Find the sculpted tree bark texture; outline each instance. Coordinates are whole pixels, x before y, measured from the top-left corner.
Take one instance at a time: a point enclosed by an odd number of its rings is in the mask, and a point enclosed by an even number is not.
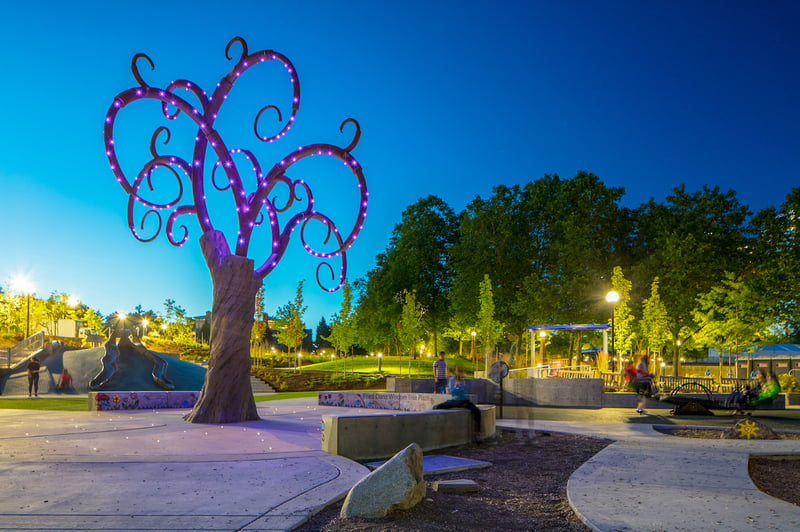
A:
[[[349,124],[355,127],[354,137],[346,147],[322,143],[296,147],[269,169],[263,168],[253,150],[227,146],[214,123],[235,82],[250,69],[262,63],[281,62],[290,81],[292,97],[282,113],[278,105],[265,105],[256,112],[252,130],[258,142],[271,143],[281,140],[294,124],[299,106],[299,80],[293,64],[283,55],[270,49],[249,53],[244,39],[235,36],[224,50],[227,59],[232,45],[238,43],[242,50],[240,59],[220,81],[210,97],[197,84],[184,79],[173,80],[164,88],[153,87],[142,78],[137,63],[145,59],[154,70],[154,62],[144,54],[135,54],[130,67],[138,85],[117,94],[105,118],[104,135],[106,153],[114,176],[128,194],[128,225],[135,238],[145,243],[154,240],[164,227],[169,243],[179,247],[187,241],[190,227],[176,221],[183,216],[194,215],[201,230],[200,245],[212,278],[213,294],[209,366],[203,388],[195,407],[185,419],[198,423],[225,423],[259,419],[249,382],[250,334],[254,319],[256,294],[266,277],[279,263],[296,228],[304,250],[321,261],[316,268],[317,283],[329,293],[340,289],[346,277],[346,250],[355,242],[366,216],[368,194],[361,166],[351,153],[360,140],[360,126],[352,117],[342,121],[340,132]],[[145,157],[142,168],[132,178],[123,168],[114,137],[114,123],[121,110],[141,100],[160,101],[163,120],[190,119],[197,129],[192,153],[160,153],[166,149],[156,144],[162,138],[164,147],[170,142],[171,130],[163,125],[156,127],[150,140],[150,158]],[[349,232],[341,234],[333,219],[315,208],[311,187],[305,179],[294,177],[304,169],[296,164],[312,155],[339,159],[357,181],[359,200],[356,221]],[[230,239],[214,225],[206,200],[207,192],[230,192],[236,209],[239,230]],[[253,231],[261,227],[257,241],[264,260],[256,263],[248,257]],[[265,116],[276,116],[281,125],[277,134],[263,135]],[[322,287],[321,272],[329,274],[333,288]],[[255,185],[249,194],[241,173],[253,171],[247,181]],[[335,257],[341,261],[338,277],[328,261]],[[321,230],[306,232],[309,224],[316,224]],[[212,169],[206,172],[207,158]],[[165,224],[161,211],[167,211]]]
[[[255,296],[261,285],[254,276],[254,264],[252,260],[231,254],[222,232],[214,231],[203,235],[200,239],[201,248],[211,273],[213,288],[212,322],[209,360],[204,385],[195,407],[184,419],[190,421],[224,423],[259,419],[249,380],[250,368],[250,332],[254,319]]]

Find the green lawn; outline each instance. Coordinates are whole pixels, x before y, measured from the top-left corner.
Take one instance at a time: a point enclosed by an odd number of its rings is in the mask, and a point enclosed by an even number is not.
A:
[[[315,397],[319,394],[319,391],[302,391],[300,392],[279,392],[274,394],[264,395],[258,395],[254,396],[255,401],[258,402],[296,398]]]
[[[381,373],[406,376],[410,374],[415,377],[428,377],[432,378],[434,357],[425,357],[410,361],[409,369],[409,357],[385,356],[381,358]],[[346,361],[340,359],[302,366],[302,370],[313,370],[335,372],[342,373],[346,364],[346,372],[369,373],[378,373],[378,357],[349,357]],[[462,359],[446,358],[450,371],[457,366],[462,368],[468,376],[474,372],[473,362]]]
[[[88,411],[88,401],[86,397],[58,397],[50,398],[46,397],[30,398],[4,398],[0,397],[0,409],[46,410],[61,411]]]
[[[88,411],[88,401],[86,397],[59,397],[49,398],[45,397],[33,398],[6,398],[0,397],[0,409],[46,410],[53,411]],[[284,392],[267,395],[261,395],[255,396],[255,401],[257,402],[306,397],[316,397],[319,391],[305,391],[303,392]]]

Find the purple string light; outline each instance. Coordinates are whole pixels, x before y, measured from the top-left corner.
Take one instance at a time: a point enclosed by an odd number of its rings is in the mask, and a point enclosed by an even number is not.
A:
[[[265,173],[254,154],[248,150],[228,147],[214,126],[218,113],[234,84],[251,67],[269,61],[279,61],[287,71],[292,88],[291,111],[285,122],[279,108],[273,104],[262,107],[254,117],[253,132],[258,141],[271,143],[284,137],[294,124],[300,101],[299,79],[293,64],[283,54],[270,50],[263,50],[250,54],[245,40],[236,36],[226,46],[225,55],[230,61],[232,45],[239,44],[242,54],[229,73],[218,82],[211,97],[195,83],[181,79],[171,81],[166,88],[153,88],[143,79],[138,66],[144,61],[155,71],[155,63],[144,53],[135,54],[131,63],[131,70],[138,85],[115,96],[104,121],[104,143],[111,170],[129,196],[127,219],[133,236],[144,243],[154,240],[164,227],[170,244],[181,246],[188,240],[189,230],[185,224],[175,224],[180,216],[194,214],[203,233],[214,230],[206,201],[205,179],[210,178],[213,189],[222,192],[231,190],[239,225],[233,253],[247,257],[254,228],[263,224],[265,210],[270,224],[265,226],[270,237],[269,256],[256,270],[256,277],[263,278],[275,268],[285,252],[294,229],[299,227],[301,244],[309,254],[323,260],[316,269],[317,282],[324,290],[335,291],[340,287],[345,277],[347,263],[345,253],[356,239],[366,217],[368,194],[361,166],[351,153],[360,139],[360,124],[350,117],[339,126],[342,133],[347,123],[355,127],[353,140],[344,148],[328,144],[315,144],[296,148]],[[175,154],[159,154],[155,142],[165,133],[164,146],[170,142],[170,129],[159,126],[151,137],[150,150],[152,158],[130,179],[123,170],[118,159],[113,136],[116,117],[121,110],[135,102],[148,99],[160,101],[164,118],[175,121],[182,114],[197,126],[193,153],[185,158]],[[360,197],[357,220],[344,238],[331,218],[315,209],[312,191],[304,179],[293,180],[285,174],[302,159],[316,155],[338,158],[355,178]],[[152,202],[143,196],[155,190],[153,172],[164,168],[177,184],[177,194],[167,202]],[[321,244],[333,250],[322,251],[311,246],[306,239],[306,230],[310,223],[320,224],[327,233]],[[254,192],[247,194],[237,162],[247,163],[252,170],[255,186]],[[267,110],[274,111],[281,129],[271,135],[262,135]],[[320,275],[322,268],[329,270],[331,279],[339,284],[330,289],[324,287]],[[281,229],[277,215],[299,206],[301,210],[289,218]],[[216,159],[207,178],[204,165],[209,150]],[[342,258],[339,276],[326,260],[337,256]],[[278,185],[288,191],[287,199],[279,205],[277,197]],[[138,205],[146,208],[137,225],[133,209]],[[196,103],[181,97],[180,92],[188,94]],[[160,212],[164,210],[168,212],[165,225]],[[191,197],[184,200],[184,190],[191,190]],[[217,179],[216,173],[218,169],[225,175]]]

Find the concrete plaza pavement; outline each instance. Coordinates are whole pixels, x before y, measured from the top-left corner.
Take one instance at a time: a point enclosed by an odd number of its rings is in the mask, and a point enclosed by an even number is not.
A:
[[[0,530],[291,530],[306,521],[317,509],[343,496],[367,471],[363,465],[320,451],[322,414],[366,414],[375,410],[317,406],[315,398],[258,402],[260,421],[223,425],[194,425],[181,420],[186,410],[103,412],[72,412],[0,410]],[[685,418],[634,415],[629,409],[592,410],[536,408],[530,420],[498,420],[500,426],[583,434],[616,440],[571,475],[567,494],[576,512],[593,531],[800,529],[800,507],[771,498],[755,488],[746,472],[749,454],[800,453],[800,440],[762,441],[701,440],[672,437],[655,431],[652,424],[673,423],[731,425],[731,417]],[[770,424],[783,428],[800,428],[800,411],[770,413]]]
[[[339,498],[368,472],[364,465],[320,451],[321,410],[347,413],[350,409],[318,407],[313,399],[258,402],[260,421],[221,425],[190,424],[181,419],[188,410],[100,412],[65,412],[0,409],[0,530],[249,530],[290,530],[302,523],[321,506]]]
[[[590,529],[605,532],[628,531],[725,531],[800,530],[800,507],[772,497],[760,491],[751,481],[747,470],[750,455],[779,455],[800,453],[800,440],[718,440],[682,438],[661,433],[653,427],[669,428],[677,425],[729,427],[737,420],[725,412],[713,417],[667,417],[663,411],[653,410],[655,415],[640,416],[627,409],[603,409],[598,411],[555,409],[536,409],[539,415],[532,421],[499,420],[499,426],[522,428],[533,426],[536,430],[578,434],[609,438],[615,441],[581,466],[568,480],[567,493],[571,505],[577,514]],[[775,428],[800,429],[800,410],[764,412],[762,421]],[[569,421],[554,421],[555,416]]]

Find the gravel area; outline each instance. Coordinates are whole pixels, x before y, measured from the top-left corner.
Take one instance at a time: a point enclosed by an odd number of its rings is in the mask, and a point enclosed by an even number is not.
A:
[[[492,462],[493,466],[488,468],[426,477],[428,488],[426,498],[412,509],[395,513],[383,519],[339,519],[341,502],[325,509],[297,530],[302,532],[371,531],[424,531],[461,532],[468,530],[504,530],[583,531],[588,530],[570,508],[566,495],[566,484],[571,474],[586,461],[609,444],[609,440],[548,432],[499,430],[496,441],[447,449],[441,453]],[[788,457],[752,458],[749,463],[749,471],[755,485],[767,494],[800,506],[800,456]],[[447,479],[472,479],[481,486],[481,492],[470,494],[442,494],[431,489],[434,481]],[[668,433],[677,437],[720,438],[720,429],[685,429],[673,429]],[[781,433],[782,438],[800,439],[798,433]]]
[[[343,520],[338,518],[341,503],[329,507],[297,530],[306,532],[317,531],[418,531],[510,530],[583,531],[589,530],[576,516],[570,507],[566,495],[567,480],[577,468],[611,442],[603,439],[546,432],[499,430],[497,441],[448,449],[441,453],[491,462],[493,467],[425,477],[428,485],[426,498],[412,509],[395,513],[384,519],[355,519]],[[481,492],[469,494],[443,494],[432,489],[433,482],[447,479],[472,479],[480,485]]]

